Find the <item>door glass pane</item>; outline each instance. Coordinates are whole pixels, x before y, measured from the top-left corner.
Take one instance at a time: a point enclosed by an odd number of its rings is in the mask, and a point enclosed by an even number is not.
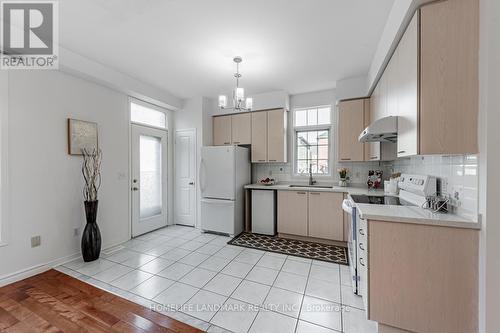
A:
[[[146,218],[161,214],[162,212],[162,157],[161,138],[141,135],[140,138],[140,218]]]

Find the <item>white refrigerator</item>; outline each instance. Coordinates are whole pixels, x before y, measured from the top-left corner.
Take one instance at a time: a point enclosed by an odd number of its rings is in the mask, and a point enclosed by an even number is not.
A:
[[[201,230],[227,234],[231,236],[236,235],[243,231],[244,226],[244,185],[249,184],[251,180],[250,154],[249,149],[237,146],[207,146],[202,148],[200,166],[201,210]]]

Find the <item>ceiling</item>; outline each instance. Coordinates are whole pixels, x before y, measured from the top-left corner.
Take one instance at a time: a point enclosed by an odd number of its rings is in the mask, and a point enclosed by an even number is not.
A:
[[[244,58],[239,70],[243,75],[241,84],[249,94],[278,90],[287,90],[291,94],[334,88],[337,80],[367,73],[394,0],[163,0],[60,0],[60,42],[63,47],[99,62],[142,81],[166,90],[182,98],[198,96],[215,96],[221,93],[228,94],[234,85],[233,75],[235,68],[232,58],[238,54]]]

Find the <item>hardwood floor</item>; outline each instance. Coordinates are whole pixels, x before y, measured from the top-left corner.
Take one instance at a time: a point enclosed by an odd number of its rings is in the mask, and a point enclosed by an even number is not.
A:
[[[0,288],[0,332],[7,332],[140,332],[155,332],[180,333],[203,332],[195,328],[139,305],[92,286],[55,270],[50,270],[44,273],[32,277]]]

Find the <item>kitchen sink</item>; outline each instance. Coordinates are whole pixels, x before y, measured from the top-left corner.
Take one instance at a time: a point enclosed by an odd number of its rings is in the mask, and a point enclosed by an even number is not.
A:
[[[294,187],[309,188],[320,188],[329,189],[333,188],[333,186],[325,185],[289,185],[289,187],[294,188]]]

